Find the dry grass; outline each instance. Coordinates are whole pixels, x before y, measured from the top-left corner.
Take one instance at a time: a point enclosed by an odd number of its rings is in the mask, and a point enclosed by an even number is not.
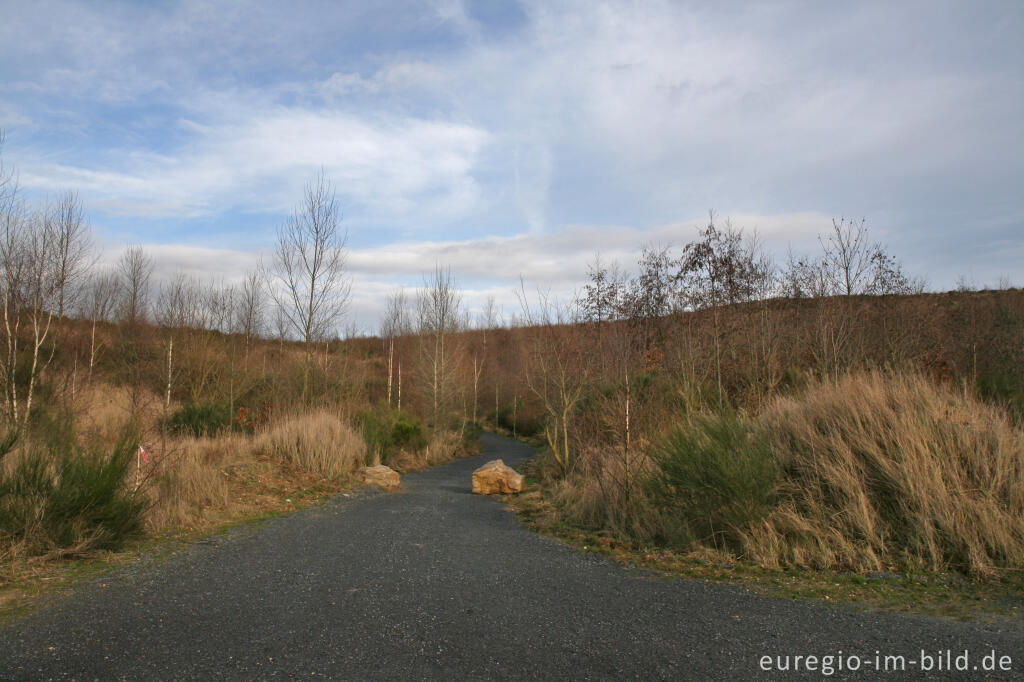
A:
[[[180,438],[170,442],[165,453],[151,449],[152,465],[143,465],[144,484],[148,486],[152,505],[147,518],[149,530],[194,529],[225,521],[233,516],[291,508],[295,492],[315,489],[325,494],[353,482],[365,455],[365,447],[360,436],[344,421],[328,412],[316,412],[285,420],[252,437],[238,434],[225,435],[215,438]]]
[[[419,471],[435,465],[450,461],[462,455],[463,442],[458,432],[450,431],[436,432],[430,436],[424,449],[420,451],[402,449],[388,459],[388,465],[397,471],[404,473]]]
[[[251,458],[252,440],[243,436],[233,435],[214,439],[206,438],[195,439],[185,438],[174,441],[167,453],[151,452],[154,469],[148,471],[151,505],[147,519],[147,527],[152,531],[164,531],[177,528],[190,529],[197,528],[230,512],[234,506],[228,483],[228,470]]]
[[[564,521],[577,528],[607,532],[642,544],[657,543],[688,551],[724,548],[720,537],[706,532],[675,533],[683,509],[708,519],[718,511],[742,506],[753,497],[749,488],[730,486],[731,477],[717,479],[709,474],[736,469],[735,443],[708,439],[708,428],[731,420],[759,438],[761,457],[772,464],[757,481],[768,505],[755,514],[715,521],[715,531],[732,539],[724,545],[738,557],[769,569],[804,568],[843,571],[957,572],[984,579],[1004,570],[1024,570],[1024,433],[1003,410],[919,375],[875,373],[852,374],[835,381],[814,383],[791,397],[776,398],[759,417],[716,416],[679,422],[649,450],[651,458],[639,453],[628,460],[612,448],[583,450],[574,471],[564,478],[537,473],[548,482],[547,493]],[[674,472],[673,486],[656,485]]]
[[[257,451],[282,464],[332,480],[353,480],[366,458],[366,447],[359,433],[339,417],[329,411],[318,411],[295,417],[272,428],[257,437],[256,446]]]
[[[654,464],[643,447],[635,447],[628,452],[620,448],[590,448],[582,452],[572,473],[554,485],[553,498],[554,503],[566,512],[568,522],[587,528],[606,528],[619,535],[644,540],[649,539],[656,515],[645,492],[646,484],[654,469]],[[550,470],[544,477],[551,478],[554,472]]]
[[[1000,568],[1024,568],[1024,433],[1010,423],[1005,412],[918,376],[867,373],[813,386],[799,397],[778,399],[759,419],[769,432],[783,472],[779,506],[764,522],[748,531],[745,544],[750,557],[767,565],[859,570],[957,570],[983,577]]]
[[[158,433],[163,416],[162,402],[157,394],[144,390],[133,391],[130,387],[111,384],[98,380],[78,391],[75,400],[76,429],[87,442],[102,443],[115,442],[127,422],[134,420],[143,435]]]

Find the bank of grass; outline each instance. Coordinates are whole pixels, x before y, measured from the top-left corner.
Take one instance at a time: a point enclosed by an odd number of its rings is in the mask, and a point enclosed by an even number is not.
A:
[[[535,532],[559,539],[583,551],[602,555],[630,567],[636,567],[667,579],[682,577],[738,586],[768,597],[794,599],[832,606],[845,606],[873,612],[914,614],[949,618],[962,621],[1001,622],[1024,619],[1024,573],[1007,571],[999,577],[981,582],[972,581],[959,573],[912,573],[876,572],[858,573],[839,571],[775,568],[740,559],[730,553],[706,548],[682,549],[654,545],[629,539],[606,530],[586,529],[566,521],[563,511],[556,506],[535,473],[535,469],[528,463],[525,492],[505,498],[522,521]]]
[[[797,394],[775,400],[761,415],[687,415],[641,452],[584,451],[573,474],[558,480],[537,464],[538,488],[515,503],[537,527],[602,550],[609,548],[641,563],[702,577],[763,584],[775,592],[861,602],[882,608],[912,611],[917,600],[925,612],[956,614],[1015,613],[1024,590],[1024,434],[1001,408],[979,402],[967,393],[914,375],[864,373],[810,385]]]

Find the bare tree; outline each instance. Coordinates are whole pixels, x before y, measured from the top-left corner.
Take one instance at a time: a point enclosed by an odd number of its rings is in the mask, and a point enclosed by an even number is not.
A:
[[[418,330],[420,337],[420,352],[422,363],[422,371],[431,401],[433,425],[435,429],[441,428],[444,417],[450,408],[453,397],[454,372],[456,368],[456,350],[453,334],[461,329],[461,297],[450,270],[437,267],[432,275],[424,278],[424,285],[417,296]]]
[[[85,299],[82,311],[91,322],[89,360],[89,379],[91,379],[96,358],[101,346],[97,344],[96,335],[98,321],[109,321],[117,304],[119,284],[117,273],[106,269],[90,274],[85,289]]]
[[[20,427],[28,423],[38,374],[52,361],[54,349],[52,343],[48,354],[43,349],[52,328],[52,321],[60,289],[57,277],[56,227],[52,212],[45,210],[28,213],[20,202],[14,201],[5,206],[0,235],[0,265],[3,269],[3,314],[7,351],[3,369],[5,384],[5,399],[8,418]],[[24,328],[30,340],[26,365],[22,366],[18,345]],[[23,408],[19,407],[18,385],[19,375],[28,376]]]
[[[129,245],[122,254],[117,265],[117,270],[121,287],[122,319],[130,325],[134,326],[146,320],[148,313],[150,290],[150,284],[153,267],[152,260],[140,245]]]
[[[155,321],[169,332],[189,328],[199,328],[203,326],[203,293],[201,283],[194,278],[179,272],[161,286],[157,298],[155,310]]]
[[[92,264],[92,254],[93,246],[89,224],[84,220],[82,206],[77,193],[72,191],[66,191],[61,197],[54,208],[53,247],[56,253],[55,276],[58,289],[57,313],[60,318],[64,316],[66,305],[71,297],[78,293],[77,285]]]
[[[714,359],[719,401],[720,406],[724,404],[724,391],[722,377],[723,336],[721,332],[721,308],[725,306],[752,300],[758,292],[761,278],[756,259],[751,251],[751,242],[743,237],[742,230],[735,229],[727,220],[724,228],[718,228],[714,223],[714,213],[710,212],[708,225],[698,240],[690,243],[685,247],[679,262],[678,278],[687,301],[694,310],[707,309],[711,311],[713,326]]]
[[[70,194],[56,208],[48,207],[30,212],[19,198],[13,172],[5,172],[0,158],[0,292],[3,298],[3,330],[6,341],[6,353],[2,364],[6,409],[9,420],[22,428],[29,420],[38,376],[53,359],[55,347],[51,341],[48,351],[43,348],[51,334],[53,317],[57,310],[62,311],[70,270],[80,268],[80,249],[86,242],[77,202]],[[29,339],[28,357],[23,361],[18,346],[23,334]],[[26,383],[23,407],[19,407],[18,382]],[[0,132],[0,147],[3,140]]]
[[[679,307],[677,263],[670,257],[668,247],[645,246],[639,264],[639,272],[629,283],[623,282],[616,287],[621,292],[618,297],[619,315],[625,318],[637,336],[639,345],[646,351],[663,342],[666,317]]]
[[[315,344],[328,336],[343,313],[350,294],[351,284],[345,269],[345,248],[347,235],[339,231],[340,209],[332,185],[322,169],[316,178],[305,186],[303,200],[292,216],[278,231],[278,243],[274,255],[273,268],[274,282],[269,288],[271,295],[292,329],[305,344],[307,365],[303,385],[304,401],[309,397],[309,375]]]
[[[830,284],[821,260],[808,257],[801,257],[795,256],[791,247],[788,252],[786,268],[782,275],[783,289],[783,294],[794,299],[811,298],[817,298],[828,296],[830,292]]]
[[[577,298],[577,303],[585,321],[595,323],[599,329],[606,323],[619,318],[623,312],[627,291],[625,279],[616,262],[607,267],[601,260],[600,254],[595,254],[593,262],[588,265],[588,281],[583,291]]]
[[[791,251],[785,277],[787,293],[794,297],[845,296],[912,293],[923,288],[923,283],[908,278],[898,260],[890,254],[880,242],[871,240],[865,220],[858,222],[841,218],[832,220],[832,231],[826,235],[818,235],[823,254],[817,259],[811,257],[795,258]]]
[[[254,270],[246,278],[241,285],[237,316],[235,323],[236,330],[242,334],[245,340],[244,361],[247,366],[250,347],[253,340],[263,332],[265,323],[264,317],[265,313],[264,284],[258,270]]]
[[[396,341],[411,332],[411,325],[408,301],[404,291],[400,289],[387,297],[385,314],[382,323],[382,335],[387,341],[388,365],[387,392],[387,400],[389,407],[392,403],[393,389],[396,367]],[[400,382],[401,354],[400,351],[397,365]],[[399,397],[401,390],[400,385],[398,389]]]
[[[502,326],[502,315],[500,310],[493,295],[489,295],[486,300],[483,308],[478,316],[477,325],[479,329],[486,330],[493,330]]]
[[[519,296],[525,322],[533,328],[525,335],[526,343],[525,381],[528,387],[545,410],[546,418],[544,429],[545,438],[562,473],[568,473],[575,464],[575,451],[569,437],[574,431],[572,424],[576,408],[591,380],[593,355],[578,327],[582,319],[577,305],[562,306],[540,291],[536,305],[531,305],[525,291],[525,286],[521,283]]]

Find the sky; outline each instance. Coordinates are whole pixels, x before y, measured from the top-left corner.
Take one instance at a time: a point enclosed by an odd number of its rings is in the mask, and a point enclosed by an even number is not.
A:
[[[1024,3],[1009,2],[657,2],[439,0],[422,2],[20,2],[0,0],[0,128],[5,132],[4,165],[16,170],[23,197],[41,201],[67,189],[77,190],[107,263],[127,244],[142,244],[155,259],[158,278],[179,270],[234,282],[271,254],[278,228],[296,208],[306,184],[322,169],[337,190],[347,242],[353,296],[345,326],[376,329],[386,296],[399,286],[416,287],[435,266],[450,267],[471,310],[493,295],[508,316],[516,312],[519,282],[566,296],[583,284],[594,255],[630,270],[644,245],[682,246],[707,222],[708,209],[758,237],[774,253],[813,251],[835,217],[863,219],[871,234],[935,290],[1024,279]]]

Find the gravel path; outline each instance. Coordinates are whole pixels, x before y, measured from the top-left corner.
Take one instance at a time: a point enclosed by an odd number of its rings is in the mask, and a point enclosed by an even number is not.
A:
[[[323,506],[194,545],[169,561],[137,565],[78,588],[75,594],[0,632],[0,676],[4,679],[231,679],[300,678],[733,679],[794,678],[806,675],[762,671],[761,655],[838,656],[842,650],[844,669],[833,659],[834,678],[848,678],[851,653],[861,658],[859,677],[922,679],[920,652],[952,651],[951,663],[967,649],[969,672],[952,674],[953,679],[1024,678],[1024,628],[1019,624],[987,626],[896,616],[871,615],[756,596],[740,589],[686,580],[665,580],[622,567],[525,530],[500,502],[469,493],[471,471],[497,456],[513,466],[531,454],[529,447],[485,434],[485,454],[405,477],[403,493],[339,496]],[[905,657],[906,674],[874,672],[876,653]],[[1012,659],[1012,671],[985,675],[981,667],[992,650]],[[825,659],[800,664],[810,678],[820,678]]]

